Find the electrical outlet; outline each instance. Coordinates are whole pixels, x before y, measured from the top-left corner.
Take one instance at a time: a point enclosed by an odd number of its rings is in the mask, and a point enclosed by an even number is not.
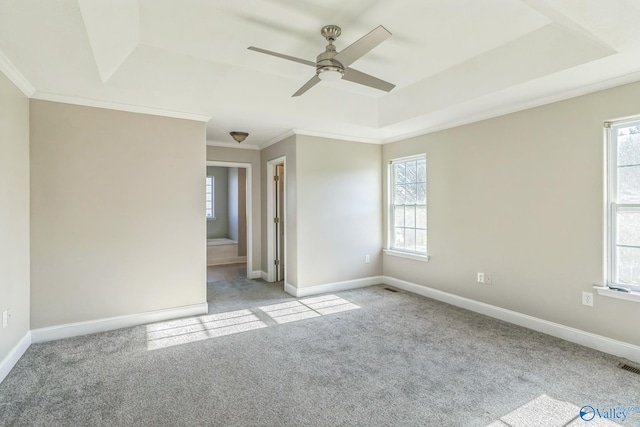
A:
[[[587,292],[582,292],[582,304],[586,306],[590,306],[593,307],[593,293]]]
[[[4,310],[2,313],[2,327],[5,328],[8,326],[8,310]]]
[[[366,255],[365,256],[365,263],[370,263],[370,255],[368,254]]]
[[[485,283],[485,274],[481,272],[478,272],[477,275],[477,282],[480,283]]]
[[[489,274],[485,274],[484,279],[484,283],[487,284],[492,284],[492,276]]]

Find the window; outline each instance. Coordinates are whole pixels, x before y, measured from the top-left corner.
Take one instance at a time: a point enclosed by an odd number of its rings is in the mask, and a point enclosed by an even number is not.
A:
[[[391,211],[389,216],[390,220],[389,247],[393,250],[411,253],[426,256],[427,248],[426,173],[426,158],[423,156],[402,159],[391,161],[389,170],[391,187],[389,192],[390,198]]]
[[[632,291],[640,292],[640,120],[610,123],[605,124],[608,129],[608,151],[609,155],[608,188],[608,215],[609,225],[608,229],[609,251],[608,264],[609,262],[608,281],[610,286],[625,288]]]
[[[215,219],[214,212],[214,176],[207,176],[206,179],[206,219]]]

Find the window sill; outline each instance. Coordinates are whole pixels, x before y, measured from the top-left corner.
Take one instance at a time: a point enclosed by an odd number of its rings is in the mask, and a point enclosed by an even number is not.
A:
[[[416,260],[426,262],[430,259],[430,256],[426,255],[422,255],[411,253],[394,250],[388,249],[384,249],[383,252],[386,255],[394,256],[404,258]]]
[[[600,286],[594,285],[593,287],[599,295],[609,297],[631,301],[640,302],[640,292],[623,292],[611,289],[605,286]]]
[[[215,220],[218,218],[214,217],[211,217],[207,218],[207,220]]]

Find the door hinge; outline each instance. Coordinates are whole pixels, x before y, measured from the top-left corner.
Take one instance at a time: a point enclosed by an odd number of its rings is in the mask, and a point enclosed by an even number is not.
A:
[[[281,178],[277,175],[275,176],[274,177],[274,181],[279,181],[280,179]]]
[[[280,222],[280,218],[276,217],[275,219],[274,217],[274,222],[275,224],[279,224]]]
[[[280,261],[276,259],[275,261],[274,259],[274,265],[276,265],[276,266],[280,264]]]

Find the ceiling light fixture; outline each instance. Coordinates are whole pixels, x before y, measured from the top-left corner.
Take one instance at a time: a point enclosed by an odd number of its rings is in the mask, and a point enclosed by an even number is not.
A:
[[[238,142],[239,143],[243,142],[248,136],[249,134],[246,132],[231,131],[230,134],[234,140]]]
[[[343,78],[344,72],[343,68],[336,66],[326,66],[318,67],[317,74],[320,79],[326,81],[337,81]]]

